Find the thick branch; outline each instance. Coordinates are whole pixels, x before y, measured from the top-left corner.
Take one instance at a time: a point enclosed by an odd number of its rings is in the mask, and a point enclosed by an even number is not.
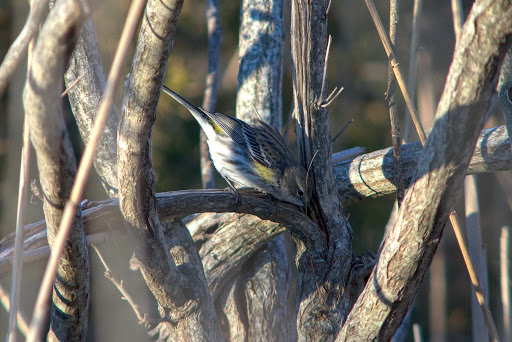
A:
[[[272,220],[279,222],[298,233],[305,228],[291,226],[294,216],[286,222],[282,220],[292,213],[284,210],[281,215],[282,208],[292,208],[284,203],[273,209],[276,205],[260,199],[256,203],[246,195],[241,206],[237,207],[233,206],[234,198],[232,194],[224,191],[185,191],[157,194],[157,203],[160,220],[167,220],[171,218],[199,212],[236,212],[257,215],[263,219]],[[393,161],[391,147],[360,156],[352,160],[336,164],[335,171],[340,197],[345,204],[352,203],[369,198],[373,198],[393,193],[396,189],[392,183],[393,175]],[[512,169],[512,155],[510,151],[511,144],[505,126],[501,126],[482,131],[468,169],[468,174],[474,174]],[[87,204],[83,213],[86,235],[121,226],[117,200],[108,200],[104,202],[95,202]],[[25,250],[46,246],[46,230],[45,221],[41,221],[25,226]],[[414,143],[401,146],[404,159],[404,173],[408,184],[411,179],[422,151],[420,143]],[[14,234],[4,236],[0,243],[0,275],[8,269],[14,246]],[[275,210],[275,214],[271,217],[265,214]],[[309,231],[317,229],[310,226]],[[246,200],[250,202],[245,206]]]
[[[325,89],[327,85],[326,69],[327,57],[327,19],[328,1],[307,1],[297,0],[292,2],[291,34],[294,84],[294,109],[299,129],[297,130],[300,160],[308,169],[311,163],[311,185],[315,190],[310,211],[315,220],[324,233],[324,246],[321,253],[317,254],[310,252],[307,240],[297,247],[299,275],[297,290],[298,313],[297,320],[297,330],[298,338],[303,341],[314,340],[328,341],[336,336],[346,315],[350,296],[345,289],[352,259],[350,243],[350,228],[347,220],[341,213],[341,204],[336,192],[332,161],[332,148],[327,107],[324,106],[327,96]]]
[[[255,246],[248,248],[248,240],[259,240],[259,234],[254,232],[273,232],[263,225],[278,228],[274,222],[260,220],[256,217],[247,215],[239,215],[221,225],[202,246],[200,250],[211,287],[215,286],[214,296],[218,312],[222,311],[225,332],[233,340],[238,340],[240,336],[263,336],[280,341],[295,340],[293,330],[295,315],[294,304],[289,307],[288,299],[291,286],[290,265],[286,256],[283,236],[275,237],[269,244],[267,239],[261,239],[264,244],[257,242]],[[252,122],[258,118],[280,130],[282,125],[282,67],[284,34],[283,29],[283,2],[279,0],[242,0],[240,11],[238,87],[236,110],[237,117],[247,122]],[[249,251],[249,256],[240,258],[238,253],[245,255]],[[231,243],[227,245],[221,242],[223,238]],[[217,256],[221,257],[223,262],[219,264]],[[222,273],[230,269],[231,273]]]
[[[373,198],[394,193],[396,189],[394,182],[395,178],[392,147],[359,156],[353,159],[338,163],[334,166],[337,189],[341,200],[345,205],[369,198]],[[504,125],[482,131],[478,139],[467,173],[474,174],[507,170],[512,169],[511,140]],[[417,143],[402,145],[402,169],[405,187],[409,185],[423,150],[421,144]]]
[[[44,209],[48,230],[48,240],[51,247],[57,233],[65,202],[69,196],[76,172],[76,161],[63,118],[62,103],[60,99],[64,69],[76,40],[75,33],[79,30],[89,11],[88,4],[79,1],[63,0],[57,2],[42,30],[35,47],[23,96],[26,113],[30,128],[32,141],[36,152],[41,184],[44,197]],[[48,335],[48,340],[84,340],[87,329],[87,316],[89,292],[89,268],[87,248],[81,220],[81,211],[77,210],[72,230],[68,238],[68,245],[61,257],[53,292],[52,314],[50,331]]]
[[[157,215],[155,191],[155,180],[152,168],[151,151],[151,137],[160,90],[172,46],[172,40],[183,1],[168,1],[150,0],[147,5],[143,22],[140,29],[138,44],[129,77],[126,83],[118,142],[118,159],[120,206],[130,230],[138,239],[135,248],[135,256],[144,278],[158,303],[161,315],[167,320],[161,323],[152,333],[159,333],[161,338],[177,340],[193,339],[218,341],[222,337],[197,251],[189,234],[180,221],[175,221],[166,225],[165,232]]]
[[[73,85],[68,94],[72,111],[84,143],[88,143],[105,85],[105,76],[92,19],[85,22],[80,34],[77,45],[70,58],[69,65],[64,77],[67,86]],[[119,122],[119,116],[113,107],[112,112],[109,116],[95,155],[94,166],[109,197],[117,196],[118,183],[117,178],[117,130]]]
[[[439,104],[433,129],[426,143],[411,185],[403,201],[396,224],[381,250],[379,260],[363,292],[354,306],[339,337],[338,341],[367,340],[389,341],[396,331],[411,304],[429,266],[442,234],[443,229],[463,182],[467,167],[495,89],[499,66],[511,40],[512,22],[508,19],[512,14],[512,6],[509,1],[488,0],[475,3],[459,37],[444,91]]]

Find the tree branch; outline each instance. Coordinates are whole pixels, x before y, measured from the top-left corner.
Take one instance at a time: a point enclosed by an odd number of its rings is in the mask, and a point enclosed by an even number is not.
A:
[[[234,196],[229,192],[214,190],[204,191],[196,190],[157,193],[157,204],[160,221],[200,212],[234,212],[258,215],[263,219],[279,222],[298,233],[305,232],[305,227],[292,227],[293,219],[284,220],[287,215],[291,215],[292,211],[280,211],[284,208],[293,208],[289,205],[278,203],[277,205],[271,201],[256,198],[252,196],[245,196],[243,189],[244,203],[238,207],[233,206]],[[339,195],[344,204],[348,204],[393,193],[396,189],[392,183],[393,175],[393,161],[391,147],[360,156],[351,160],[336,164],[335,172]],[[467,174],[475,174],[512,169],[511,142],[504,125],[481,131]],[[118,228],[121,224],[117,199],[87,203],[83,213],[84,227],[87,235]],[[32,250],[47,245],[45,220],[25,225],[25,250]],[[404,174],[407,184],[409,184],[422,151],[421,144],[417,143],[402,145],[402,151],[404,158]],[[14,234],[9,234],[0,241],[0,274],[5,273],[10,267],[14,244]],[[310,231],[314,230],[310,221]],[[303,221],[302,217],[297,221]]]
[[[297,133],[298,137],[299,157],[304,166],[309,169],[311,185],[315,191],[308,211],[320,228],[320,232],[310,232],[309,237],[318,234],[315,238],[323,241],[323,247],[318,250],[311,248],[308,240],[297,241],[297,265],[300,272],[297,287],[298,314],[297,319],[297,332],[299,340],[331,340],[336,336],[346,316],[350,298],[349,291],[345,291],[352,261],[352,250],[350,245],[351,229],[346,219],[341,212],[341,203],[336,192],[331,191],[335,188],[332,160],[332,146],[327,109],[323,93],[327,83],[326,68],[328,39],[327,32],[327,17],[328,5],[327,1],[317,1],[313,2],[298,0],[292,2],[291,34],[293,67],[294,111],[298,126]]]
[[[64,0],[56,3],[47,20],[40,34],[34,50],[23,95],[24,104],[32,141],[36,152],[41,184],[44,196],[44,209],[48,230],[48,240],[51,248],[57,248],[54,244],[57,236],[65,202],[69,197],[76,172],[76,161],[63,118],[62,103],[60,99],[64,69],[76,40],[75,34],[89,13],[90,4],[79,1]],[[84,340],[87,329],[87,314],[89,303],[89,268],[87,247],[81,219],[81,209],[75,213],[71,231],[67,241],[67,247],[60,259],[56,277],[53,287],[53,302],[49,336],[48,340]],[[39,314],[44,312],[35,308],[29,338],[41,339],[44,328]]]
[[[374,198],[394,193],[396,189],[394,185],[394,172],[392,147],[362,155],[352,159],[335,164],[334,168],[337,188],[340,199],[344,205],[354,203],[367,198]],[[478,139],[467,173],[474,174],[507,170],[512,169],[511,140],[504,125],[503,126],[482,130]],[[423,150],[420,142],[402,145],[402,169],[405,187],[409,186],[419,159]]]
[[[160,334],[160,338],[176,340],[188,339],[213,340],[222,340],[222,336],[204,276],[200,259],[191,238],[183,224],[178,220],[162,225],[157,215],[155,191],[155,180],[152,168],[151,151],[151,140],[156,108],[178,18],[182,5],[182,1],[168,1],[150,0],[147,5],[143,22],[140,29],[138,43],[129,77],[126,83],[118,139],[118,159],[120,206],[129,230],[136,239],[135,256],[144,278],[157,301],[163,321],[150,334]]]
[[[381,250],[379,260],[367,284],[344,325],[338,341],[365,339],[388,341],[393,335],[400,324],[419,287],[430,264],[448,217],[462,185],[468,164],[493,95],[500,64],[511,40],[512,22],[506,19],[512,15],[512,6],[509,1],[488,0],[475,3],[459,38],[445,88],[438,107],[435,123],[426,143],[411,185],[405,196],[396,224]]]
[[[2,62],[0,69],[0,97],[1,99],[9,82],[26,51],[31,40],[36,33],[43,20],[48,8],[48,1],[44,0],[36,0],[38,1],[33,1],[29,16],[25,25],[19,35],[9,49]]]
[[[284,236],[277,236],[271,241],[264,238],[260,240],[251,248],[244,239],[252,240],[256,235],[254,229],[260,232],[273,231],[263,226],[278,227],[274,222],[262,221],[255,217],[247,215],[237,215],[215,230],[215,234],[200,249],[205,270],[212,288],[214,284],[217,310],[223,310],[222,315],[225,319],[224,331],[234,341],[240,336],[264,336],[281,341],[295,341],[295,331],[294,326],[295,312],[294,305],[288,306],[288,297],[292,286],[290,265],[285,251]],[[279,0],[267,1],[243,0],[240,9],[238,89],[236,111],[237,117],[247,122],[253,122],[258,118],[280,130],[282,125],[282,93],[283,51],[283,2]],[[227,248],[217,237],[225,237],[234,254],[222,253]],[[206,260],[218,265],[218,269],[207,266]],[[217,275],[231,269],[230,273],[224,273],[222,277],[212,277],[213,273]],[[221,257],[223,262],[212,260],[212,256]],[[249,255],[241,258],[237,253]]]
[[[87,144],[89,141],[105,86],[105,76],[92,19],[88,19],[83,26],[76,47],[71,56],[68,68],[64,76],[65,82],[68,87],[78,81],[68,93],[71,108],[84,143]],[[109,197],[116,197],[118,185],[117,176],[117,130],[119,122],[119,116],[113,105],[107,121],[94,158],[94,166]]]

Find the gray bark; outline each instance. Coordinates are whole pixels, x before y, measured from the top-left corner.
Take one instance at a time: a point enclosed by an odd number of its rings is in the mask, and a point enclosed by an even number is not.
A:
[[[96,35],[91,18],[85,22],[80,34],[77,45],[70,58],[69,65],[64,76],[67,87],[73,85],[68,94],[71,108],[84,143],[88,143],[105,85],[105,77]],[[118,185],[117,178],[117,130],[119,122],[119,116],[116,110],[112,108],[104,130],[95,154],[94,166],[109,197],[116,197]]]
[[[453,60],[438,108],[433,128],[426,143],[411,184],[400,209],[395,226],[381,249],[378,262],[363,291],[353,308],[337,341],[370,340],[388,341],[396,331],[411,304],[429,266],[456,198],[462,186],[467,167],[495,89],[500,64],[511,40],[512,22],[508,19],[512,13],[510,1],[488,1],[475,2],[458,40]]]
[[[295,315],[293,308],[288,308],[288,297],[291,287],[291,270],[285,251],[283,236],[279,236],[267,243],[259,245],[259,250],[253,249],[246,259],[232,256],[224,260],[228,265],[233,261],[243,261],[231,275],[225,274],[222,282],[224,286],[215,281],[216,287],[223,292],[216,303],[218,311],[222,310],[225,334],[229,334],[231,339],[239,341],[250,341],[259,340],[262,336],[281,341],[295,340],[294,335],[293,322]],[[273,1],[241,1],[241,20],[239,36],[239,70],[238,74],[237,117],[247,122],[251,122],[259,118],[280,130],[282,125],[282,56],[284,36],[281,0]],[[227,225],[236,224],[238,232],[242,230],[250,234],[239,234],[235,239],[251,236],[250,229],[254,229],[254,225],[262,226],[267,225],[274,227],[274,223],[243,215],[231,218]],[[204,262],[211,259],[205,247],[200,249]],[[243,241],[237,242],[232,241],[232,246],[244,246]],[[212,238],[206,246],[216,248],[219,244],[211,244]],[[267,231],[266,226],[257,229]],[[246,251],[245,247],[235,250]],[[216,231],[212,236],[218,235]]]
[[[34,49],[23,96],[26,115],[30,129],[32,142],[36,151],[41,184],[44,197],[44,209],[48,230],[48,242],[51,247],[56,236],[66,200],[69,196],[76,172],[76,162],[63,117],[63,109],[60,97],[65,66],[74,47],[77,38],[74,33],[78,31],[89,13],[88,3],[70,0],[61,0],[56,3],[42,29]],[[76,214],[66,248],[61,257],[53,290],[50,329],[47,340],[84,340],[87,329],[87,314],[89,303],[89,271],[88,252],[79,208]]]
[[[310,164],[311,185],[315,189],[309,212],[321,230],[308,229],[309,239],[301,240],[295,236],[297,247],[297,266],[299,270],[299,277],[297,287],[297,334],[300,341],[318,340],[333,341],[347,316],[350,297],[346,289],[352,261],[352,254],[350,245],[351,229],[348,222],[341,212],[341,203],[336,192],[332,161],[332,149],[327,108],[325,106],[327,82],[324,71],[327,43],[327,1],[307,2],[299,0],[292,2],[291,34],[294,82],[294,97],[295,111],[298,127],[299,158],[307,169]],[[312,237],[320,243],[315,246],[309,243]]]
[[[396,189],[394,182],[395,175],[394,171],[392,147],[362,155],[352,159],[337,163],[334,168],[338,193],[343,204],[351,204],[367,198],[374,198],[394,193]],[[510,170],[512,166],[511,140],[505,126],[482,130],[478,138],[474,152],[467,170],[467,174],[476,174],[499,171]],[[409,185],[423,151],[420,142],[402,145],[402,173],[406,189]]]
[[[222,337],[197,251],[187,230],[181,221],[175,220],[162,226],[157,214],[155,191],[155,178],[152,170],[151,149],[151,137],[160,90],[171,48],[177,21],[182,5],[182,1],[155,1],[148,2],[139,35],[137,47],[128,79],[125,85],[125,94],[122,107],[122,119],[119,127],[118,144],[119,195],[121,211],[127,223],[127,227],[136,240],[134,251],[135,259],[149,288],[157,301],[162,320],[150,333],[158,336],[160,340],[184,340],[220,341]]]
[[[238,208],[233,207],[233,195],[224,191],[196,191],[192,190],[157,194],[157,204],[160,221],[193,213],[210,212],[237,212],[258,215],[263,219],[281,223],[298,232],[303,228],[293,228],[293,219],[297,212],[284,204],[277,207],[262,200],[244,195],[244,203]],[[340,198],[344,204],[354,203],[369,198],[374,198],[393,193],[396,189],[392,182],[394,178],[392,151],[388,148],[363,155],[335,165],[336,182]],[[505,126],[482,130],[466,174],[475,174],[512,169],[511,143]],[[83,212],[85,229],[87,236],[120,227],[120,214],[117,200],[108,200],[103,202],[92,202],[86,205]],[[36,249],[47,247],[45,221],[40,221],[25,226],[25,244],[26,258],[31,257]],[[422,151],[420,142],[401,146],[404,165],[404,177],[409,185]],[[0,241],[0,275],[10,270],[14,244],[14,234],[9,234]],[[266,231],[274,233],[268,236],[264,233],[255,239],[262,244],[286,229],[277,223],[278,230],[272,226],[267,227]],[[235,225],[227,236],[236,236],[238,230]],[[290,219],[284,220],[287,215],[291,215]]]

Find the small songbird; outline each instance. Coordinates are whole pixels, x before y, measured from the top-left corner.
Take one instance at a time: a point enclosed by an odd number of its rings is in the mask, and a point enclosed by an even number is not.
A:
[[[161,89],[190,111],[205,132],[211,157],[215,167],[227,182],[237,197],[237,204],[241,201],[240,194],[234,186],[233,181],[245,186],[254,188],[271,195],[279,200],[303,207],[311,198],[312,191],[307,183],[307,173],[304,167],[293,158],[282,137],[275,128],[260,120],[256,120],[252,125],[234,117],[218,113],[212,113],[190,103],[165,86]]]

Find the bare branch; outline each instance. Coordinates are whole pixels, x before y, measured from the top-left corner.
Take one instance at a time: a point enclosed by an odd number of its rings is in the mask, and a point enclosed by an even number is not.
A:
[[[162,83],[172,46],[172,41],[183,0],[170,1],[150,0],[147,5],[143,22],[140,29],[137,47],[129,76],[125,84],[125,94],[122,107],[122,115],[117,142],[118,152],[119,190],[120,206],[128,229],[136,239],[135,258],[145,280],[157,301],[163,321],[151,333],[160,333],[160,338],[177,340],[188,339],[210,340],[214,341],[221,340],[222,336],[197,251],[188,232],[181,221],[175,220],[162,225],[157,214],[155,191],[155,179],[152,168],[151,151],[151,139],[156,110]]]
[[[207,3],[206,15],[208,32],[208,69],[205,92],[202,107],[211,112],[215,112],[220,69],[219,64],[222,36],[222,31],[220,23],[218,4],[218,0],[208,0]],[[201,170],[201,176],[203,188],[210,189],[215,188],[214,167],[211,160],[205,134],[201,129],[200,138]]]
[[[254,112],[255,107],[262,120],[275,127],[280,131],[282,126],[282,117],[273,113],[282,113],[282,59],[283,39],[282,6],[275,2],[273,6],[263,1],[242,1],[241,20],[240,34],[244,36],[240,38],[239,55],[238,90],[236,109],[237,117],[247,122],[251,122],[258,117]]]
[[[381,250],[379,260],[364,290],[347,319],[338,340],[343,341],[363,338],[388,341],[399,326],[419,287],[428,268],[457,195],[462,185],[468,164],[492,98],[497,79],[499,66],[511,40],[512,22],[505,19],[512,15],[512,6],[509,1],[488,0],[475,3],[459,39],[444,91],[437,110],[436,121],[427,141],[410,189],[406,193],[396,224]]]
[[[107,264],[105,260],[96,245],[92,244],[91,246],[95,251],[97,255],[105,269],[105,277],[112,282],[127,301],[132,308],[137,317],[139,321],[139,324],[148,325],[148,317],[147,313],[143,313],[135,302],[134,298],[130,295],[127,289],[126,289],[122,280],[118,280],[116,276]]]
[[[24,218],[29,184],[30,152],[30,133],[27,120],[25,119],[23,135],[23,146],[22,151],[19,183],[18,202],[16,229],[16,234],[13,272],[12,281],[11,306],[9,318],[9,325],[8,340],[14,342],[16,339],[15,335],[17,316],[18,318],[18,309],[21,290],[21,285],[23,258],[24,236]]]
[[[384,29],[383,25],[376,8],[373,0],[365,0],[366,3],[373,20],[378,32],[380,38],[384,46],[387,55],[393,68],[394,73],[401,90],[419,136],[422,143],[425,143],[426,137],[424,130],[419,119],[418,114],[408,90],[397,59],[392,47],[391,43]]]
[[[323,100],[322,93],[328,78],[324,72],[328,42],[326,13],[328,6],[327,1],[310,1],[294,0],[292,4],[291,33],[293,69],[294,110],[297,121],[297,132],[299,159],[309,170],[315,192],[308,210],[323,232],[317,239],[324,242],[323,252],[308,251],[308,240],[297,243],[297,265],[300,273],[297,288],[298,313],[297,318],[297,332],[299,340],[329,340],[336,336],[343,322],[350,299],[350,291],[345,291],[352,260],[350,241],[350,226],[341,212],[341,203],[336,193],[332,191],[335,185],[332,161],[332,148],[327,107],[317,106]],[[312,238],[315,232],[307,235]]]
[[[391,147],[366,154],[335,164],[335,170],[336,184],[341,201],[346,205],[370,197],[378,197],[390,194],[395,191],[394,181],[394,167]],[[501,126],[481,131],[475,150],[467,171],[468,174],[474,174],[512,169],[511,141],[505,126]],[[408,187],[423,151],[420,142],[402,145],[402,165],[404,184]]]
[[[25,336],[27,335],[29,331],[27,322],[26,320],[20,311],[18,311],[17,314],[17,323],[19,331]],[[0,301],[3,306],[4,306],[5,310],[9,312],[11,307],[8,293],[5,290],[1,284],[0,285]]]
[[[284,237],[279,236],[270,241],[266,239],[250,248],[242,239],[246,238],[251,239],[257,235],[252,232],[251,227],[261,231],[267,231],[266,225],[273,227],[275,223],[267,221],[263,222],[256,218],[242,215],[232,218],[231,226],[228,221],[216,230],[215,235],[200,248],[203,262],[208,261],[219,266],[215,268],[205,267],[205,271],[219,275],[230,268],[232,273],[224,273],[223,278],[207,275],[216,302],[217,310],[222,311],[227,324],[224,324],[224,331],[234,340],[239,336],[262,336],[281,341],[295,341],[295,331],[294,327],[295,313],[294,307],[287,302],[292,287],[290,265],[285,254]],[[279,0],[264,1],[244,0],[241,4],[240,12],[241,18],[239,33],[239,62],[237,104],[237,117],[248,122],[254,122],[257,117],[281,131],[282,124],[282,86],[284,33],[283,26],[283,2]],[[228,247],[218,239],[219,235],[227,239],[231,246],[238,246],[242,248],[230,248],[235,255],[221,252]],[[221,257],[222,263],[212,259],[213,255]],[[241,258],[239,254],[250,252],[250,256]],[[243,301],[248,304],[241,307],[237,304]]]
[[[70,89],[68,95],[73,114],[83,140],[86,146],[90,140],[105,87],[105,76],[92,19],[87,19],[83,26],[75,49],[70,57],[69,66],[64,76],[66,86]],[[119,116],[113,105],[108,109],[111,113],[107,120],[94,157],[94,165],[104,188],[109,197],[116,197],[118,184],[117,177],[117,130],[119,122]]]
[[[30,13],[26,23],[19,35],[6,54],[0,68],[0,98],[1,98],[9,82],[28,47],[29,43],[36,33],[48,9],[48,0],[36,0],[32,1],[32,5]]]
[[[399,208],[404,195],[404,187],[402,174],[401,145],[401,141],[400,126],[398,112],[398,106],[396,94],[396,80],[394,75],[392,62],[390,62],[388,69],[388,84],[386,93],[386,97],[388,102],[388,108],[390,117],[391,131],[391,137],[393,149],[394,165],[394,169],[395,177],[393,182],[397,188],[396,197]],[[389,34],[392,48],[396,50],[397,46],[397,29],[399,17],[398,13],[399,9],[398,0],[390,0],[390,19]]]
[[[66,229],[59,229],[59,225],[64,221],[63,207],[70,194],[76,171],[76,164],[72,148],[64,122],[60,97],[64,69],[75,42],[74,33],[79,30],[90,10],[90,4],[78,1],[64,0],[55,5],[41,31],[31,59],[23,96],[24,104],[32,141],[37,155],[37,160],[44,197],[44,209],[48,227],[48,240],[53,251],[52,256],[53,263],[49,263],[35,306],[27,341],[42,340],[48,308],[48,299],[53,287],[52,317],[48,339],[75,340],[84,340],[87,326],[87,316],[89,301],[89,269],[87,248],[81,220],[81,211],[73,207],[68,215],[68,225]],[[65,230],[68,240],[58,238]],[[64,253],[64,246],[68,247]]]

